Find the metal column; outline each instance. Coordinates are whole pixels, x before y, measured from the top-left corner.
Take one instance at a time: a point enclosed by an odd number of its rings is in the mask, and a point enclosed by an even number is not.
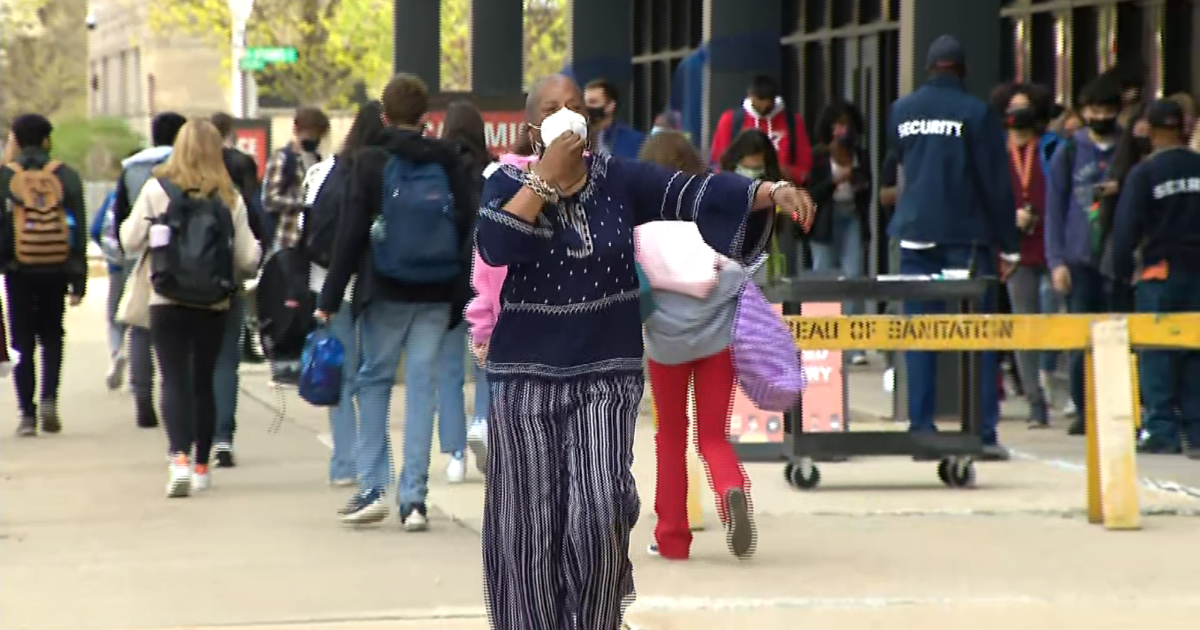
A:
[[[633,5],[632,0],[572,0],[570,12],[570,61],[574,75],[581,87],[593,79],[603,77],[613,82],[619,91],[620,100],[624,105],[616,114],[624,120],[629,121],[629,106],[633,72],[631,60],[633,51],[632,40]]]
[[[524,45],[523,0],[471,0],[471,72],[472,92],[477,96],[506,95],[523,93],[523,55]]]
[[[440,92],[440,3],[428,0],[394,0],[394,53],[393,64],[394,72],[414,74],[424,80],[431,95]]]

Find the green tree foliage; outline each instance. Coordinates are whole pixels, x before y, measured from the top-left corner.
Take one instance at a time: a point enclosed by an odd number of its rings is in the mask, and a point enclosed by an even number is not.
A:
[[[144,146],[144,138],[132,130],[123,118],[99,117],[89,119],[84,117],[74,117],[56,123],[51,141],[53,157],[78,169],[86,180],[113,180],[120,174],[120,160]]]
[[[87,87],[87,38],[84,17],[87,12],[87,0],[3,0],[0,4],[0,76],[4,80],[0,90],[0,128],[7,129],[14,117],[22,113],[37,113],[53,118],[81,113],[86,109]]]
[[[524,0],[524,39],[523,43],[524,75],[526,87],[537,78],[560,71],[567,58],[567,0]],[[441,89],[448,91],[469,91],[471,82],[470,67],[470,54],[486,54],[486,51],[472,51],[470,44],[470,0],[441,0]]]
[[[365,84],[372,93],[377,93],[387,79],[391,66],[392,0],[257,0],[247,27],[247,46],[293,46],[299,51],[296,64],[270,66],[255,73],[260,92],[289,102],[335,108],[349,105],[359,84]],[[150,0],[152,30],[162,38],[179,32],[206,39],[225,50],[230,48],[231,24],[226,0]]]

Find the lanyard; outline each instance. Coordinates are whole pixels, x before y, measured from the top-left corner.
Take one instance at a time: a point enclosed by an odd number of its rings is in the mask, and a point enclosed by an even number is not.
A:
[[[1022,195],[1021,204],[1028,204],[1030,200],[1029,189],[1033,165],[1035,161],[1034,149],[1035,151],[1035,142],[1027,142],[1024,147],[1018,147],[1010,142],[1009,151],[1017,171]]]

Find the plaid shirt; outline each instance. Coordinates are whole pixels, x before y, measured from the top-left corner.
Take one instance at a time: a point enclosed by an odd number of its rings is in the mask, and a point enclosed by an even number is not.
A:
[[[283,189],[286,152],[281,149],[273,154],[266,167],[263,192],[264,210],[276,217],[275,243],[277,247],[283,248],[295,245],[300,239],[300,227],[298,219],[305,206],[304,199],[304,183],[306,171],[320,160],[318,156],[301,151],[296,153],[295,170],[291,183],[287,188]]]

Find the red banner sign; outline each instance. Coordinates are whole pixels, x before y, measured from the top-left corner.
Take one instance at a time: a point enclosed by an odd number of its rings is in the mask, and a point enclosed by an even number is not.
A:
[[[269,121],[247,120],[238,120],[235,126],[236,148],[250,156],[255,160],[258,170],[257,174],[260,181],[264,178],[267,161],[270,153],[270,125]]]
[[[482,115],[485,128],[485,138],[489,149],[495,153],[505,153],[515,144],[521,132],[521,128],[525,118],[523,111],[483,111]],[[441,137],[445,111],[434,111],[428,113],[426,117],[426,134],[435,137]]]

